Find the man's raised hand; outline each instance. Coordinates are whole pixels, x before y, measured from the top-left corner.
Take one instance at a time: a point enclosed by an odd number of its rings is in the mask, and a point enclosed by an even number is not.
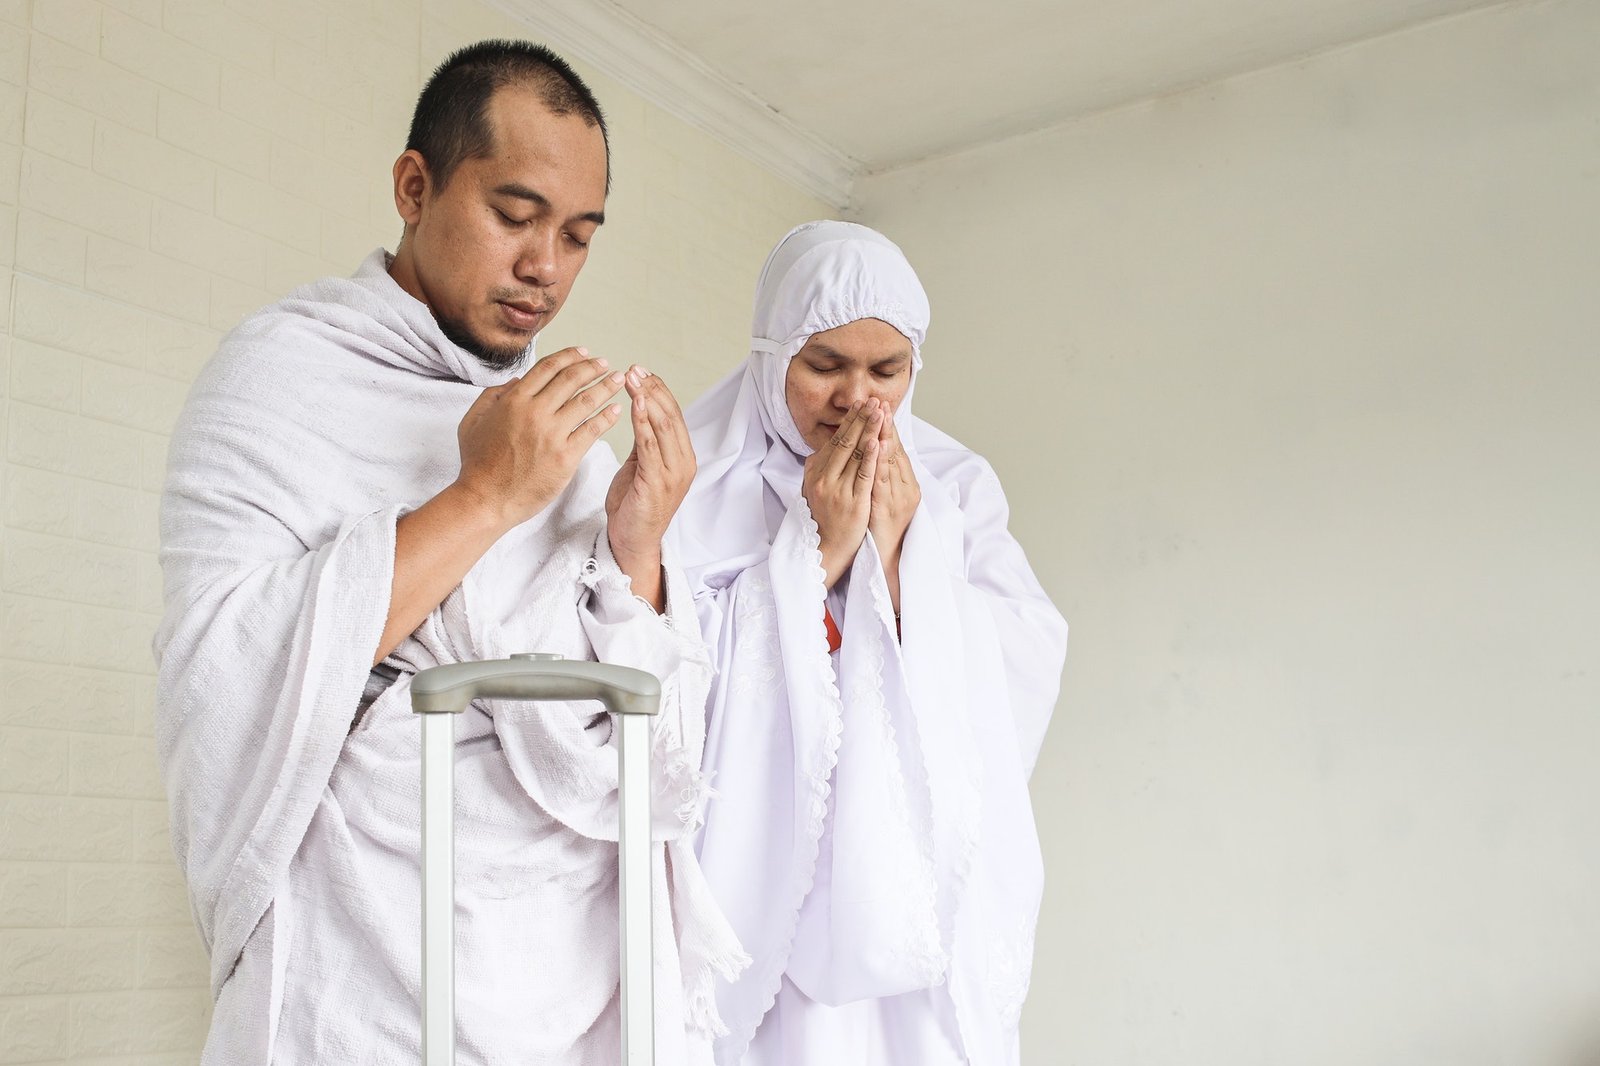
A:
[[[482,392],[457,426],[462,469],[455,480],[422,505],[401,516],[396,523],[394,568],[388,615],[372,662],[380,662],[437,607],[491,546],[510,529],[539,513],[566,488],[587,450],[617,420],[621,408],[608,402],[622,386],[622,375],[608,372],[604,359],[590,359],[584,349],[568,348],[541,359],[520,378]]]
[[[520,378],[485,390],[468,410],[457,429],[462,468],[456,483],[509,529],[539,513],[566,488],[588,450],[617,421],[621,408],[614,404],[601,408],[622,388],[623,374],[609,373],[605,359],[590,358],[584,348],[567,348],[542,358]]]
[[[614,478],[606,500],[609,543],[620,568],[631,577],[633,592],[661,610],[665,607],[661,579],[661,540],[694,479],[696,464],[692,443],[680,408],[671,391],[660,378],[635,365],[623,379],[632,403],[633,448]]]

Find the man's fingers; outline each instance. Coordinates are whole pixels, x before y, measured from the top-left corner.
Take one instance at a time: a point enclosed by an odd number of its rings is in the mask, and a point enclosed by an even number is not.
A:
[[[645,377],[644,387],[649,399],[650,424],[660,447],[664,462],[673,469],[693,469],[693,447],[682,411],[673,393],[662,379],[640,368]]]
[[[661,446],[652,422],[654,407],[653,401],[642,392],[633,399],[632,419],[635,438],[635,447],[638,451],[641,471],[658,471],[662,464]]]
[[[569,347],[539,359],[529,371],[513,384],[517,391],[535,394],[542,391],[556,375],[574,365],[591,361],[586,348],[578,347]],[[599,362],[603,368],[605,362],[602,358]]]
[[[616,396],[623,384],[623,377],[619,372],[607,375],[602,372],[600,377],[586,384],[562,403],[556,412],[556,416],[574,428],[588,418],[593,411]],[[550,385],[555,395],[559,395],[568,385],[559,378]]]
[[[576,428],[569,436],[569,440],[582,446],[585,452],[606,432],[616,424],[620,415],[620,405],[612,404],[595,414]]]
[[[607,377],[609,368],[607,361],[602,358],[573,361],[555,374],[540,392],[555,401],[555,406],[559,407],[576,394]]]

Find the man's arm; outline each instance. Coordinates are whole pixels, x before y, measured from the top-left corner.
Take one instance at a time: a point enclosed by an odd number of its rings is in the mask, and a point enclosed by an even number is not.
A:
[[[604,359],[590,359],[585,349],[568,348],[539,360],[523,377],[484,391],[464,415],[458,431],[462,471],[455,482],[398,521],[389,613],[372,663],[379,663],[441,603],[500,536],[540,512],[567,486],[588,449],[616,422],[621,410],[615,403],[597,411],[622,386],[623,374],[608,374]]]

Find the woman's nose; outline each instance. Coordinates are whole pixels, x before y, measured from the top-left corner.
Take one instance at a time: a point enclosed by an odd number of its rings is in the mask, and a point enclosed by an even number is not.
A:
[[[837,408],[842,411],[848,410],[853,404],[866,402],[872,395],[872,391],[865,382],[853,379],[841,383],[835,392],[834,403]]]

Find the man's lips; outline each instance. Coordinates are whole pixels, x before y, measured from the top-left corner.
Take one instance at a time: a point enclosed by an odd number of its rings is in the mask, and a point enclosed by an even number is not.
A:
[[[518,301],[498,301],[506,318],[514,327],[527,330],[537,329],[548,315],[549,307]]]

